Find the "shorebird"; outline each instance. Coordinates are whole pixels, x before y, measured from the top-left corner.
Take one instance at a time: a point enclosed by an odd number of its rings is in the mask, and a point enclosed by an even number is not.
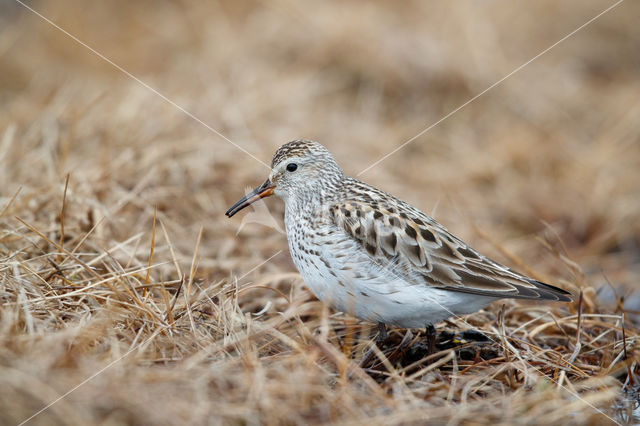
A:
[[[230,217],[257,200],[274,194],[285,201],[284,221],[291,256],[304,281],[317,298],[339,311],[349,313],[362,320],[378,323],[382,336],[387,325],[409,328],[427,328],[435,333],[434,324],[449,317],[476,312],[498,299],[511,298],[571,302],[570,292],[522,275],[480,254],[432,218],[409,204],[370,185],[345,175],[329,151],[316,141],[297,140],[282,145],[274,154],[270,174],[265,182],[233,205],[225,214]]]

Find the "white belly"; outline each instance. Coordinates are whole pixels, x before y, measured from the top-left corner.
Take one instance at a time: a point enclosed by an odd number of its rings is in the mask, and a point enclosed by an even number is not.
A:
[[[425,284],[411,284],[397,278],[388,272],[377,268],[369,256],[348,238],[334,240],[327,244],[319,237],[312,243],[308,241],[304,244],[296,238],[289,237],[289,245],[293,259],[305,283],[320,300],[339,311],[345,312],[365,321],[376,322],[407,328],[421,328],[452,316],[472,313],[488,305],[494,298],[436,289]]]

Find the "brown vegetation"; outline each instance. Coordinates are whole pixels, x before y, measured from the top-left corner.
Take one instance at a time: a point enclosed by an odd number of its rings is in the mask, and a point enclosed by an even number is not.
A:
[[[458,334],[474,328],[492,339],[488,342],[442,341],[437,354],[426,358],[421,330],[393,330],[382,350],[372,349],[375,327],[327,309],[305,288],[290,260],[281,226],[282,202],[267,200],[273,223],[264,205],[228,220],[223,211],[249,187],[263,182],[268,169],[202,124],[206,123],[265,163],[279,144],[300,137],[316,139],[331,149],[347,173],[355,175],[612,4],[602,1],[362,3],[234,2],[29,2],[35,9],[158,91],[151,91],[15,2],[0,1],[0,424],[18,424],[57,400],[27,424],[369,423],[570,424],[628,422],[636,406],[639,375],[640,190],[639,3],[627,0],[359,177],[427,211],[483,253],[583,297],[572,304],[497,303],[479,313],[440,324],[438,329]]]

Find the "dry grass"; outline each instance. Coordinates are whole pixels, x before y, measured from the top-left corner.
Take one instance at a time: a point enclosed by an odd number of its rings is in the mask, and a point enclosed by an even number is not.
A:
[[[583,296],[582,305],[528,305],[506,300],[474,315],[440,324],[439,329],[459,332],[475,327],[493,341],[443,346],[438,354],[426,360],[420,331],[393,330],[390,343],[365,359],[375,328],[326,309],[305,289],[288,256],[285,235],[265,225],[265,208],[227,220],[222,214],[246,187],[262,182],[266,168],[24,9],[8,0],[0,6],[0,424],[18,424],[69,390],[75,390],[28,422],[32,424],[402,423],[585,424],[630,421],[638,390],[640,246],[640,110],[637,54],[640,4],[628,0],[361,177],[427,211],[486,254]],[[136,2],[33,2],[37,9],[265,162],[279,144],[297,137],[315,138],[328,146],[349,174],[357,173],[611,4],[603,1],[481,2],[413,3],[394,8],[387,4],[351,2],[302,4],[283,0],[257,3]],[[281,223],[282,203],[269,200],[275,226]]]

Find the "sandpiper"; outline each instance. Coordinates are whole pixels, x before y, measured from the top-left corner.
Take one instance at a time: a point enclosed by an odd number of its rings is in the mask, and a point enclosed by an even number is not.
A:
[[[531,299],[570,302],[571,298],[567,291],[524,276],[478,253],[432,218],[409,204],[372,186],[345,175],[328,150],[316,141],[297,140],[282,145],[273,156],[271,173],[264,183],[232,206],[225,214],[230,217],[257,200],[275,194],[284,200],[286,233],[292,258],[305,283],[318,298],[338,311],[347,312],[360,319],[377,323],[384,332],[384,324],[407,328],[433,328],[433,324],[452,316],[472,313],[485,307],[493,301],[504,298]]]

